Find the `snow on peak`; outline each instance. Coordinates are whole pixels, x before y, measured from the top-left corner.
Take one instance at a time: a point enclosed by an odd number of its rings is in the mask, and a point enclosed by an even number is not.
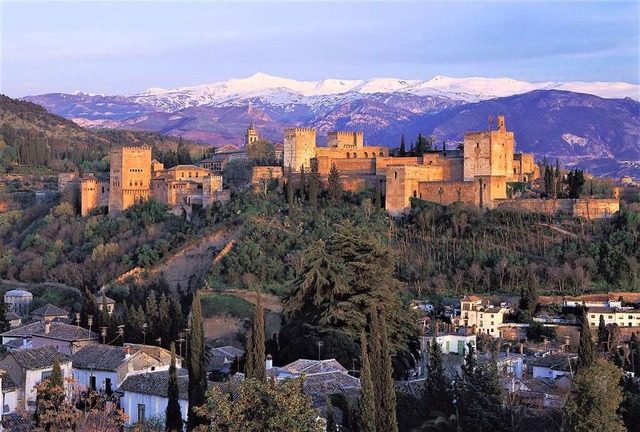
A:
[[[427,80],[405,80],[394,78],[375,78],[367,80],[326,79],[318,81],[302,81],[274,76],[259,72],[246,78],[236,78],[221,82],[195,86],[171,89],[151,88],[142,93],[133,96],[134,100],[152,105],[169,111],[173,111],[191,106],[236,104],[251,98],[261,98],[274,104],[289,104],[293,101],[310,103],[335,97],[355,99],[374,93],[402,93],[420,96],[439,96],[461,101],[472,102],[524,93],[540,89],[557,89],[592,94],[607,98],[619,98],[630,97],[640,100],[640,86],[626,83],[608,83],[552,82],[532,83],[506,78],[485,78],[481,77],[455,78],[443,76],[436,76]]]

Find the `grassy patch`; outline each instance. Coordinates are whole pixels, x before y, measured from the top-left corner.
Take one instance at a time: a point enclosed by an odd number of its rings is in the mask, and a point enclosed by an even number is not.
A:
[[[202,296],[201,300],[203,315],[206,319],[225,314],[238,318],[249,318],[253,317],[254,311],[253,305],[245,300],[235,296],[226,294],[214,294],[213,293]]]

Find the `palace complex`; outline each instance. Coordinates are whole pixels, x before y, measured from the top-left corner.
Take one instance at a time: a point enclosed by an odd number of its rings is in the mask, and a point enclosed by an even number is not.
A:
[[[158,202],[169,205],[178,213],[190,214],[191,204],[198,204],[206,206],[219,199],[222,189],[222,176],[200,167],[192,165],[179,165],[165,170],[163,164],[151,158],[151,147],[150,146],[114,147],[110,153],[110,174],[108,178],[98,178],[91,174],[84,175],[80,180],[81,204],[81,214],[85,216],[96,207],[107,206],[110,214],[117,214],[141,200],[153,199]]]
[[[447,205],[456,202],[474,204],[482,208],[493,208],[502,200],[507,199],[507,182],[531,182],[539,178],[539,167],[534,163],[534,154],[514,153],[514,133],[506,130],[505,116],[498,116],[497,130],[465,133],[462,149],[431,151],[416,157],[390,157],[387,147],[364,145],[363,132],[330,132],[327,137],[327,147],[317,147],[315,130],[302,128],[286,129],[284,135],[284,168],[298,173],[303,168],[309,172],[313,160],[321,176],[327,176],[332,166],[336,167],[347,186],[358,187],[360,183],[380,182],[386,198],[386,209],[392,216],[398,216],[409,211],[411,198],[418,198]]]

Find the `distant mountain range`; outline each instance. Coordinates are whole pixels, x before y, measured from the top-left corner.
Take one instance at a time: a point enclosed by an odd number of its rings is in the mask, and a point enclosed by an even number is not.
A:
[[[421,134],[435,136],[438,144],[445,140],[449,147],[462,140],[465,131],[486,129],[488,116],[502,113],[507,116],[507,128],[515,132],[518,151],[535,152],[537,157],[558,157],[565,166],[579,166],[600,175],[617,176],[624,174],[640,177],[640,86],[624,83],[606,83],[558,82],[530,83],[508,79],[436,77],[426,81],[396,79],[297,81],[258,73],[248,78],[191,87],[172,89],[153,88],[139,94],[124,96],[92,95],[80,92],[73,94],[54,93],[24,98],[83,126],[95,128],[108,127],[152,131],[216,145],[231,143],[241,145],[247,124],[252,118],[262,136],[281,142],[284,128],[297,126],[317,128],[321,145],[326,132],[333,130],[363,130],[367,144],[397,147],[404,132],[408,143]]]

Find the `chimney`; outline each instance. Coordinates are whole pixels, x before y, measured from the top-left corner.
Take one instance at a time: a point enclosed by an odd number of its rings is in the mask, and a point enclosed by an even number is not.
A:
[[[272,367],[273,360],[272,362],[272,357],[269,353],[266,358],[266,370],[268,370],[272,369],[273,365]]]
[[[506,349],[506,357],[509,357],[510,351],[510,346],[507,346]]]
[[[50,322],[49,320],[45,320],[44,328],[44,332],[45,334],[49,334],[50,332]]]
[[[125,360],[130,358],[131,356],[131,347],[129,346],[124,346]]]

